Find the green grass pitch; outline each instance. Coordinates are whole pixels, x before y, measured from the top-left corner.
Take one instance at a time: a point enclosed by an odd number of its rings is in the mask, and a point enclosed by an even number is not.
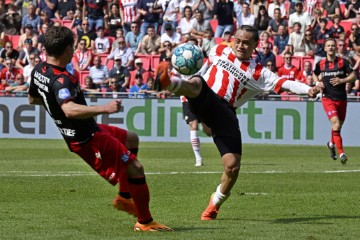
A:
[[[360,148],[344,147],[350,159],[346,166],[342,166],[340,162],[331,160],[326,146],[244,145],[241,174],[233,190],[232,195],[222,207],[216,221],[200,221],[199,219],[220,179],[222,168],[218,152],[213,144],[201,144],[205,166],[196,169],[190,143],[141,143],[139,157],[145,168],[151,195],[151,209],[154,219],[173,228],[174,232],[139,233],[132,230],[135,220],[132,216],[116,211],[110,203],[118,191],[97,175],[78,157],[69,151],[62,140],[34,140],[0,139],[0,240],[24,239],[28,240],[41,239],[84,239],[88,240],[95,239],[156,239],[203,240],[222,239],[302,239],[306,240],[325,239],[360,239]]]

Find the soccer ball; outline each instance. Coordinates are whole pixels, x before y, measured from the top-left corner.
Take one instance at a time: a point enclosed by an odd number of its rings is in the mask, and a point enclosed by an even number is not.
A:
[[[175,48],[172,55],[171,60],[173,66],[180,74],[187,75],[192,75],[198,72],[201,68],[203,64],[203,54],[201,49],[197,46],[190,43],[183,43]]]

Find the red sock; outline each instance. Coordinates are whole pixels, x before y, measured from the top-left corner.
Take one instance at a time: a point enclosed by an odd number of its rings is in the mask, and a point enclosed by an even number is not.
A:
[[[120,176],[119,185],[119,195],[125,198],[131,198],[131,195],[129,190],[128,177],[126,173],[125,173]]]
[[[344,153],[342,142],[342,138],[340,132],[341,131],[336,131],[332,130],[332,137],[334,141],[333,143],[335,144],[339,154],[340,154]]]
[[[140,177],[142,178],[129,178],[128,180],[129,186],[129,190],[133,199],[137,214],[138,222],[143,223],[148,223],[152,221],[152,217],[149,209],[150,195],[147,183],[146,182],[145,177]]]

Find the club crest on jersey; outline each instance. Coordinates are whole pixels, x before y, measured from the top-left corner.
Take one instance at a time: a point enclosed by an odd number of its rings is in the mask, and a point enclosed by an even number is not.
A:
[[[66,98],[70,97],[70,93],[68,89],[66,88],[62,88],[61,90],[60,88],[59,94],[59,98],[62,99],[68,99]]]
[[[129,155],[127,154],[123,154],[125,155],[122,155],[120,159],[125,163],[129,160]]]

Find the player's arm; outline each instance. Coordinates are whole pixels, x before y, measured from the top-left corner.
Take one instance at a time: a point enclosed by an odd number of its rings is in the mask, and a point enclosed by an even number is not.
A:
[[[68,101],[62,104],[61,107],[64,113],[67,118],[80,119],[88,119],[96,116],[102,114],[110,114],[115,113],[120,111],[121,104],[121,100],[112,100],[112,101],[104,105],[94,106],[90,106],[78,104],[72,101]]]
[[[331,78],[330,80],[330,84],[333,84],[331,85],[336,86],[342,84],[351,83],[355,81],[356,79],[356,75],[354,71],[350,73],[347,77],[343,78],[337,78],[339,77]]]

